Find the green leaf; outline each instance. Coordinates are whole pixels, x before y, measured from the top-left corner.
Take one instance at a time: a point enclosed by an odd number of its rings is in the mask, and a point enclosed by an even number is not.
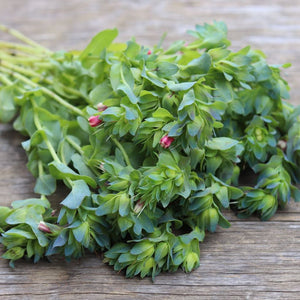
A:
[[[211,64],[211,57],[208,53],[204,52],[200,57],[195,59],[188,63],[189,64],[185,67],[184,71],[188,72],[191,75],[196,74],[200,75],[207,74],[210,68]]]
[[[149,73],[147,74],[146,69],[145,65],[141,73],[141,76],[149,81],[156,86],[161,87],[159,88],[164,88],[165,86],[165,84],[161,81],[157,79],[154,77],[152,77],[149,75],[148,74],[151,74],[151,72],[147,72]]]
[[[115,243],[109,250],[105,252],[105,257],[112,258],[116,258],[122,253],[126,253],[130,251],[130,249],[129,245],[125,244],[126,243],[122,243],[118,242],[120,243]]]
[[[7,225],[6,221],[5,221],[8,216],[11,212],[11,209],[7,207],[0,206],[0,228],[5,226]]]
[[[124,253],[120,255],[118,259],[118,262],[121,263],[125,263],[129,262],[134,261],[136,257],[133,255],[129,253]]]
[[[300,202],[300,190],[296,187],[293,186],[292,189],[292,197],[293,197],[295,202]]]
[[[154,227],[152,222],[149,218],[144,212],[137,217],[134,218],[135,223],[134,226],[134,230],[135,234],[140,235],[142,231],[143,228],[146,232],[151,233],[154,231]]]
[[[174,42],[173,42],[169,48],[163,53],[166,55],[173,54],[179,51],[180,51],[180,49],[184,46],[185,42],[186,41],[179,40]]]
[[[195,229],[189,233],[188,234],[180,235],[180,237],[181,241],[185,244],[190,244],[193,239],[197,239],[199,242],[203,241],[205,234],[205,232],[197,227],[195,227]]]
[[[191,158],[191,165],[192,169],[195,169],[198,163],[202,163],[201,162],[204,158],[205,157],[205,153],[204,149],[194,148],[196,149],[192,149],[190,154]]]
[[[17,111],[17,109],[15,106],[14,100],[15,94],[15,89],[13,85],[12,86],[2,87],[1,86],[0,95],[0,122],[7,123],[11,121],[14,117]]]
[[[31,147],[41,144],[43,141],[43,137],[45,136],[46,132],[43,130],[37,130],[31,137],[30,141],[30,145]]]
[[[108,196],[103,198],[100,205],[96,210],[96,212],[95,212],[97,216],[101,216],[111,214],[113,213],[115,204],[114,198],[113,198],[114,196],[109,195],[110,197],[108,200]]]
[[[159,107],[154,113],[153,111],[153,118],[163,119],[164,120],[169,119],[173,119],[173,115],[167,110],[163,108]]]
[[[91,103],[95,105],[99,103],[103,102],[108,99],[111,95],[113,91],[110,84],[108,80],[106,80],[104,81],[98,85],[90,92],[89,97],[91,99]]]
[[[88,236],[89,236],[89,226],[88,222],[83,222],[82,224],[74,229],[72,229],[72,231],[76,240],[80,243]]]
[[[14,211],[6,218],[6,223],[9,224],[13,225],[16,224],[25,223],[26,220],[27,210],[23,209],[18,209]]]
[[[18,247],[13,247],[5,252],[2,256],[2,258],[7,259],[14,260],[12,261],[17,260],[23,257],[25,250],[24,248]]]
[[[127,230],[132,227],[133,223],[129,218],[124,217],[120,217],[119,219],[118,217],[118,225],[122,233],[123,232]]]
[[[73,182],[72,186],[72,190],[68,196],[61,202],[61,204],[71,209],[78,209],[80,206],[85,197],[87,197],[91,195],[91,193],[85,181],[81,180],[77,180]]]
[[[235,113],[239,114],[244,115],[245,112],[243,104],[239,101],[238,100],[234,100],[233,102],[232,100],[231,107],[232,109]]]
[[[35,193],[43,195],[50,195],[54,193],[56,189],[56,180],[52,176],[47,174],[44,174],[37,178],[36,186],[35,184],[34,191]]]
[[[194,48],[196,47],[201,49],[206,48],[206,49],[217,48],[230,45],[230,41],[227,38],[227,28],[225,23],[224,22],[220,22],[214,21],[214,23],[212,24],[206,24],[206,22],[203,26],[199,25],[196,25],[196,30],[194,31],[188,31],[188,33],[198,38],[196,41],[191,43],[188,47],[190,48]]]
[[[213,61],[218,61],[225,58],[230,54],[230,50],[222,48],[213,48],[212,50],[211,48],[208,52],[212,58]]]
[[[200,130],[199,126],[193,122],[189,123],[188,122],[187,128],[188,134],[193,137],[197,135]]]
[[[223,186],[222,186],[216,194],[216,196],[220,201],[222,205],[224,208],[228,208],[229,207],[229,203],[228,192],[227,187]]]
[[[58,146],[58,153],[61,159],[66,165],[70,163],[71,159],[71,158],[75,152],[75,150],[66,139],[62,139]],[[75,137],[67,136],[69,138],[73,140],[74,138]]]
[[[53,248],[57,247],[61,247],[61,246],[65,245],[65,244],[67,241],[67,231],[64,229],[58,236],[55,240],[53,244]]]
[[[119,198],[119,214],[123,217],[129,214],[130,206],[130,198],[128,198],[128,196],[124,193],[123,192]]]
[[[162,61],[158,63],[157,68],[158,68],[157,73],[158,76],[164,78],[169,77],[177,73],[179,69],[176,64],[171,63]]]
[[[36,237],[31,232],[23,230],[16,228],[12,228],[5,232],[5,236],[15,237],[20,238],[31,239],[35,239]]]
[[[167,88],[168,86],[169,90],[176,92],[188,90],[192,87],[193,87],[196,82],[190,82],[176,83],[172,81],[168,81],[167,84]]]
[[[78,116],[77,119],[78,124],[81,129],[85,132],[88,133],[90,133],[90,128],[88,120],[80,116]]]
[[[114,91],[116,91],[118,87],[121,83],[121,68],[122,66],[120,62],[118,62],[113,64],[110,70],[110,77],[109,77],[111,85]]]
[[[128,41],[127,44],[127,48],[125,52],[126,56],[130,58],[134,58],[139,54],[140,50],[140,45],[133,41]]]
[[[74,167],[79,173],[81,175],[87,176],[92,178],[92,179],[96,180],[96,176],[95,175],[88,167],[85,163],[83,157],[77,153],[73,154],[75,155],[72,155],[71,159],[73,163]]]
[[[233,147],[239,143],[237,140],[225,137],[216,137],[218,138],[213,138],[207,142],[206,146],[211,149],[216,150],[224,151],[229,149]]]
[[[216,170],[219,168],[223,161],[222,157],[218,156],[214,156],[212,157],[208,157],[206,160],[206,172],[208,173],[215,174]]]
[[[211,232],[215,232],[217,226],[219,221],[219,214],[217,209],[215,208],[209,208],[207,209],[201,213],[200,218],[202,224],[202,228],[205,229],[209,230]]]
[[[134,93],[132,89],[128,86],[128,85],[122,84],[117,87],[117,90],[120,90],[124,92],[127,96],[131,102],[132,103],[134,104],[138,103],[139,99]]]
[[[153,247],[153,243],[148,241],[141,241],[143,242],[139,242],[134,245],[131,250],[130,253],[134,255],[138,255],[142,253],[147,251],[149,249]]]
[[[15,209],[26,206],[31,205],[37,206],[41,206],[45,208],[50,208],[50,202],[45,198],[28,198],[30,199],[20,200],[16,200],[12,202],[11,206]]]
[[[81,53],[79,57],[81,61],[86,57],[90,55],[95,56],[99,56],[103,49],[107,48],[117,36],[118,34],[118,30],[116,29],[108,29],[98,33],[97,35],[93,37],[91,41],[88,45]]]
[[[169,244],[166,242],[160,242],[156,248],[155,253],[155,262],[159,262],[162,259],[168,254],[169,250]]]
[[[83,180],[92,187],[95,188],[97,185],[94,179],[88,176],[82,175],[80,175],[76,173],[70,168],[64,164],[56,161],[53,161],[53,162],[49,164],[49,169],[50,173],[54,178],[59,179],[63,179],[68,178],[72,180]]]
[[[185,94],[184,93],[183,99],[178,108],[178,111],[180,111],[187,106],[194,104],[195,100],[195,95],[193,90],[190,90],[190,91]]]

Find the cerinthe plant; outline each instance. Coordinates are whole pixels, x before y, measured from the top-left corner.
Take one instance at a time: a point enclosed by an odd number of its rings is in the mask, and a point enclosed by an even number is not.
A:
[[[13,127],[27,138],[22,144],[28,156],[28,169],[37,178],[34,191],[40,197],[12,202],[12,208],[0,207],[1,242],[5,248],[4,258],[10,260],[11,267],[20,258],[32,258],[36,262],[43,257],[59,253],[69,259],[82,257],[86,251],[104,250],[105,260],[117,270],[125,270],[127,276],[154,276],[163,271],[176,271],[179,267],[188,273],[199,265],[199,242],[203,241],[206,231],[215,231],[218,225],[226,228],[230,225],[222,213],[223,209],[233,208],[243,217],[256,213],[264,220],[271,218],[279,207],[286,205],[291,198],[300,201],[300,193],[296,186],[300,179],[300,107],[296,108],[285,101],[289,96],[287,83],[281,78],[278,66],[268,65],[262,52],[246,47],[234,53],[228,49],[227,29],[224,23],[216,21],[213,25],[196,26],[196,30],[187,32],[194,37],[194,42],[177,41],[165,50],[160,44],[148,50],[133,40],[126,43],[112,43],[118,34],[116,29],[103,31],[95,36],[85,50],[53,53],[16,31],[0,27],[20,39],[23,43],[0,42],[0,121],[5,122],[13,121]],[[56,191],[56,181],[62,181],[70,190],[69,196],[62,200],[59,212],[55,214],[47,198]],[[248,168],[258,180],[254,186],[239,186],[239,178]]]

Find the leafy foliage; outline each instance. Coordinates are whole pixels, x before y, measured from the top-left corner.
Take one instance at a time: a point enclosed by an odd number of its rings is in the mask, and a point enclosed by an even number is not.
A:
[[[180,267],[187,273],[198,267],[200,254],[199,243],[203,241],[206,231],[215,232],[219,226],[226,228],[230,226],[222,211],[231,207],[238,211],[238,216],[246,217],[256,213],[264,220],[271,218],[279,207],[286,205],[292,198],[300,202],[300,193],[296,186],[300,179],[300,109],[287,104],[289,86],[281,77],[279,67],[268,65],[262,52],[246,47],[236,52],[229,51],[226,25],[220,21],[202,26],[197,25],[194,31],[188,31],[195,39],[190,44],[180,41],[175,42],[166,50],[159,45],[150,50],[132,40],[126,43],[114,43],[117,33],[116,29],[101,31],[83,51],[59,52],[54,53],[40,46],[18,44],[13,56],[5,46],[0,48],[1,55],[7,57],[0,65],[0,122],[13,122],[13,127],[27,138],[22,145],[28,156],[28,169],[37,178],[34,190],[41,197],[12,202],[12,208],[0,207],[0,225],[1,241],[6,251],[2,257],[9,260],[11,265],[22,257],[31,258],[35,261],[59,253],[69,259],[83,257],[85,251],[104,251],[105,259],[117,271],[124,270],[127,277],[140,276],[155,276],[162,271],[175,271]],[[46,198],[56,191],[58,181],[62,181],[70,190],[56,215]],[[240,175],[249,168],[258,176],[255,186],[239,186]]]

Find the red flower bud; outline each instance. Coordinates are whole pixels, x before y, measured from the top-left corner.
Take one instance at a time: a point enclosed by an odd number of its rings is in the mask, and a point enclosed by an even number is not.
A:
[[[170,137],[167,135],[163,137],[160,140],[160,144],[162,147],[166,149],[166,148],[170,147],[171,144],[174,140],[174,138]]]
[[[152,51],[150,50],[148,50],[147,55],[151,55],[152,53]]]
[[[52,232],[48,226],[42,221],[41,220],[38,226],[38,229],[43,232],[48,233],[52,233]]]
[[[99,116],[92,116],[90,117],[89,117],[88,121],[91,127],[96,127],[102,123],[102,120],[99,119]]]
[[[98,111],[101,112],[107,109],[109,107],[107,106],[100,102],[101,103],[96,104],[98,105],[96,106]]]

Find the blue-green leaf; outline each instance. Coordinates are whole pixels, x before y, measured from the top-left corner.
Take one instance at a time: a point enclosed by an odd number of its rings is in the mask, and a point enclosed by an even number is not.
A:
[[[61,204],[71,209],[75,209],[79,208],[81,204],[85,197],[90,196],[91,193],[88,186],[85,181],[81,180],[77,180],[75,181],[74,181],[72,186],[72,190],[68,196],[63,200]]]
[[[196,82],[190,82],[176,83],[172,81],[168,81],[167,86],[169,89],[170,90],[176,92],[188,90],[192,87],[193,87]]]

